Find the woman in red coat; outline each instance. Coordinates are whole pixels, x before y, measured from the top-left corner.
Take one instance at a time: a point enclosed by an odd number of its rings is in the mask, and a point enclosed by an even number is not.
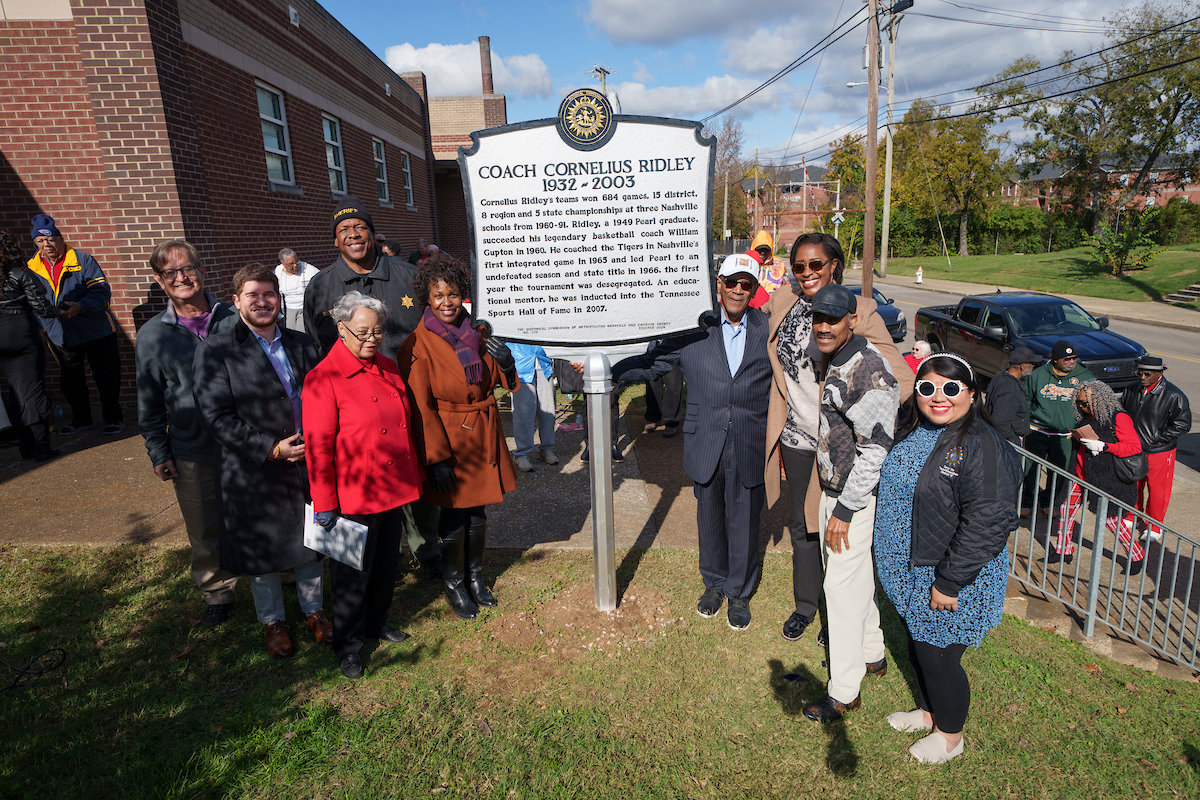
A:
[[[423,499],[441,508],[439,530],[446,596],[450,608],[462,619],[476,618],[479,606],[496,606],[496,600],[482,579],[486,532],[485,505],[502,502],[503,494],[516,488],[516,472],[507,444],[493,392],[498,385],[514,391],[518,386],[513,355],[504,343],[477,333],[461,303],[470,291],[470,276],[464,264],[442,253],[421,264],[414,282],[414,294],[425,308],[421,323],[397,352],[397,362],[413,396],[414,423],[430,481]]]
[[[331,311],[340,337],[323,360],[306,377],[302,395],[307,464],[316,523],[330,529],[340,515],[368,526],[363,571],[330,559],[333,605],[333,647],[346,677],[359,678],[364,672],[360,654],[366,637],[388,642],[402,642],[408,635],[387,626],[405,521],[403,507],[419,498],[422,474],[410,420],[406,387],[395,364],[377,352],[388,316],[387,308],[378,299],[353,291],[342,297]]]

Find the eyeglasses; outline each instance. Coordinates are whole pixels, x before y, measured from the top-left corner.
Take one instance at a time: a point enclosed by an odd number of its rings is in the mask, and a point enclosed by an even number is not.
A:
[[[815,260],[816,259],[805,262],[795,262],[792,267],[794,273],[803,273],[805,265],[811,271],[818,272],[835,259]]]
[[[1144,377],[1152,377],[1161,374],[1157,371],[1151,370],[1137,370],[1137,375]]]
[[[377,330],[366,332],[356,332],[351,330],[343,324],[343,326],[347,331],[349,333],[361,342],[365,342],[373,340],[383,340],[385,337],[385,333],[381,330]]]
[[[739,279],[731,277],[721,279],[728,291],[740,287],[743,292],[753,292],[757,285],[755,281],[747,279]]]
[[[186,277],[194,277],[197,273],[197,268],[193,266],[188,266],[178,269],[170,269],[156,272],[168,283],[173,283],[180,274]]]
[[[956,380],[948,380],[940,387],[945,397],[952,399],[957,397],[968,389],[965,384]],[[933,382],[929,380],[921,380],[916,382],[915,389],[920,396],[928,398],[933,396],[939,387]]]

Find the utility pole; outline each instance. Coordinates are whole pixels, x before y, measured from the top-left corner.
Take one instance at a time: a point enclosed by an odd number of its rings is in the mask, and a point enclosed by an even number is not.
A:
[[[755,151],[755,223],[754,230],[751,235],[755,236],[760,228],[760,208],[759,185],[759,172],[758,147]]]
[[[613,74],[611,71],[599,65],[595,65],[591,74],[602,82],[602,92],[607,98],[606,79],[608,75]]]
[[[835,220],[837,215],[841,209],[841,203],[840,199],[841,193],[841,180],[839,177],[837,180],[835,204]],[[834,221],[835,233],[834,238],[839,239],[840,222]]]
[[[725,175],[724,198],[723,216],[722,219],[722,239],[723,243],[728,241],[728,206],[729,174],[727,169]]]
[[[886,277],[889,243],[893,145],[894,81],[894,67],[896,55],[896,42],[898,25],[904,15],[893,15],[888,23],[889,45],[888,70],[888,94],[885,172],[885,179],[880,260],[880,277]]]
[[[879,0],[869,0],[869,10],[867,52],[868,56],[868,100],[866,142],[865,211],[862,274],[862,297],[871,298],[873,271],[875,255],[876,199],[877,188],[876,181],[878,143],[877,139],[880,41],[879,36]]]

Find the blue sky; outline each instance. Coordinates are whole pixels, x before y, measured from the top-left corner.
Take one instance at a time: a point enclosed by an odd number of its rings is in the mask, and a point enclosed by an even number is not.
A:
[[[398,71],[424,70],[433,95],[480,93],[477,36],[490,36],[497,92],[507,95],[509,122],[554,117],[563,95],[580,86],[600,85],[589,73],[597,63],[614,72],[608,79],[625,112],[700,120],[753,89],[862,8],[861,0],[601,0],[565,2],[450,0],[422,3],[399,3],[382,0],[325,0],[324,5],[337,19]],[[1105,0],[1011,0],[1003,4],[961,0],[917,0],[899,25],[896,90],[898,117],[911,99],[939,94],[939,103],[969,97],[969,87],[982,83],[1022,54],[1050,62],[1066,48],[1085,53],[1103,46],[1102,24],[1127,4]],[[763,160],[822,161],[830,140],[850,132],[861,132],[866,108],[865,87],[848,88],[845,83],[867,79],[861,66],[866,27],[859,27],[808,63],[733,111],[746,130],[746,156],[758,148]]]

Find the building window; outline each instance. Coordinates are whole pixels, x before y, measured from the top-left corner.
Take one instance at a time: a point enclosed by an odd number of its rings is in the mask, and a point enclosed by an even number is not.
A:
[[[373,151],[375,166],[377,189],[377,197],[380,202],[389,202],[389,193],[386,168],[385,152],[384,143],[377,139],[372,139]]]
[[[337,119],[322,114],[323,131],[329,175],[330,192],[336,194],[346,194],[345,170],[343,156],[342,142],[340,134],[340,125]]]
[[[1145,207],[1149,208],[1155,206],[1157,200],[1153,197],[1147,197],[1145,201]]]
[[[283,97],[280,93],[260,83],[257,87],[257,98],[269,181],[293,186],[294,182]]]
[[[410,207],[414,206],[413,198],[412,179],[410,164],[410,158],[407,153],[401,152],[402,166],[402,170],[404,177],[404,184],[406,205]]]
[[[1149,173],[1149,179],[1151,182],[1155,182],[1159,181],[1160,173],[1156,171]]]

